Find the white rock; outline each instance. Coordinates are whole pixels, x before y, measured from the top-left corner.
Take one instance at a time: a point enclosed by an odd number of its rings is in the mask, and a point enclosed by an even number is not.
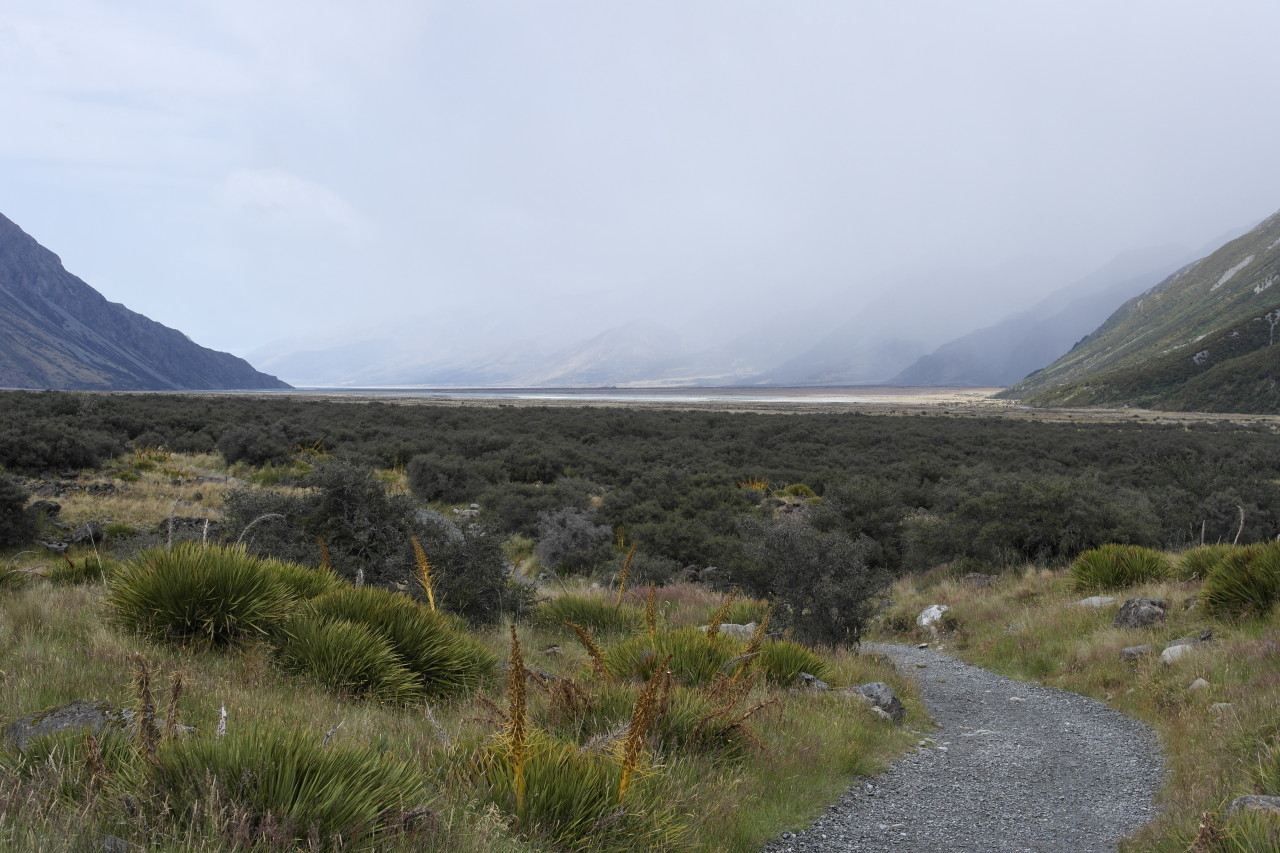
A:
[[[1103,596],[1093,596],[1073,603],[1068,606],[1093,608],[1097,609],[1112,604],[1117,600],[1113,597]]]
[[[1209,710],[1220,715],[1224,714],[1233,710],[1233,703],[1215,703],[1211,705]]]
[[[1189,685],[1188,689],[1192,691],[1200,691],[1208,689],[1211,687],[1209,682],[1202,678],[1198,678]]]
[[[943,614],[950,610],[950,606],[943,604],[935,604],[927,607],[919,614],[916,621],[919,626],[936,632],[938,623],[942,620]]]
[[[1171,666],[1180,659],[1192,653],[1196,646],[1189,645],[1176,645],[1166,648],[1161,655],[1161,663],[1166,666]]]

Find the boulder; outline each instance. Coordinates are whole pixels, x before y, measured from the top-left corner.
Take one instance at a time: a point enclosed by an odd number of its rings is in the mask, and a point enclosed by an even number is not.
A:
[[[880,682],[871,682],[854,687],[848,688],[844,691],[846,695],[852,696],[867,702],[895,722],[901,722],[905,716],[905,708],[893,689],[887,684]]]
[[[741,639],[751,639],[758,627],[757,621],[745,624],[727,623],[722,623],[719,628],[719,633],[725,636]],[[699,626],[699,630],[704,632],[708,630],[708,625]]]
[[[1188,690],[1193,691],[1201,691],[1209,689],[1211,686],[1209,682],[1202,678],[1197,678],[1189,685]]]
[[[107,728],[135,729],[135,715],[133,710],[119,708],[105,701],[88,701],[80,700],[24,716],[0,733],[0,739],[13,743],[20,750],[24,750],[30,741],[43,736],[66,731],[78,731],[97,734]],[[189,734],[196,728],[180,724],[176,727],[179,734]],[[165,720],[157,717],[156,724],[162,731],[165,727]]]
[[[941,604],[935,604],[924,608],[918,616],[916,621],[918,626],[928,629],[932,633],[936,633],[941,622],[944,614],[951,609],[949,605]]]
[[[1097,609],[1112,604],[1117,600],[1113,597],[1107,596],[1093,596],[1073,603],[1067,606],[1093,608]]]
[[[1134,661],[1154,653],[1154,648],[1148,644],[1134,646],[1123,648],[1120,653],[1123,661]]]
[[[55,501],[44,499],[34,501],[28,505],[27,510],[41,519],[49,519],[57,517],[61,511],[61,505]]]
[[[1195,645],[1189,644],[1170,645],[1162,652],[1160,660],[1163,665],[1167,666],[1171,666],[1183,657],[1189,654],[1195,649]]]
[[[1209,710],[1221,716],[1233,710],[1233,703],[1222,702],[1212,704]]]
[[[106,537],[105,531],[102,525],[97,522],[92,521],[83,525],[75,530],[71,537],[71,544],[91,544],[95,545],[100,544],[105,541]]]
[[[1247,795],[1235,798],[1229,806],[1227,812],[1229,816],[1251,811],[1263,812],[1269,814],[1280,815],[1280,797],[1260,795]]]
[[[108,702],[76,701],[65,705],[54,707],[22,717],[3,732],[3,739],[13,743],[20,750],[24,750],[30,741],[39,737],[64,731],[77,730],[97,734],[105,728],[126,728],[132,724],[135,712],[118,708]]]
[[[805,672],[798,673],[798,680],[802,682],[804,686],[810,689],[821,691],[829,690],[829,685],[812,674]]]
[[[1163,622],[1169,605],[1168,601],[1164,599],[1138,598],[1131,598],[1124,603],[1113,621],[1113,627],[1124,628],[1139,628],[1146,627]]]

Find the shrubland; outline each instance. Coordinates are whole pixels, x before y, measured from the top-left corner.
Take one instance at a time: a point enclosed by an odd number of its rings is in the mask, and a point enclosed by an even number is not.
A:
[[[0,556],[0,720],[81,698],[109,702],[195,727],[60,741],[0,760],[0,841],[17,850],[95,843],[111,834],[150,849],[376,848],[393,850],[752,849],[784,828],[797,828],[850,782],[906,747],[925,720],[917,703],[905,728],[892,727],[838,691],[799,690],[801,671],[840,687],[878,679],[911,690],[882,664],[849,651],[867,630],[914,639],[914,614],[934,599],[954,605],[945,624],[952,646],[997,669],[1101,696],[1157,725],[1177,753],[1166,815],[1140,838],[1171,850],[1231,793],[1271,789],[1265,769],[1278,748],[1247,695],[1269,691],[1265,665],[1280,569],[1271,541],[1280,531],[1280,438],[1264,426],[1045,423],[842,414],[796,416],[638,410],[415,406],[260,397],[15,393],[0,395],[0,534],[13,531]],[[1202,717],[1171,674],[1146,661],[1118,664],[1111,655],[1148,635],[1111,629],[1098,611],[1061,607],[1070,597],[1110,590],[1199,599],[1196,609],[1171,612],[1168,631],[1215,630],[1201,658],[1216,696],[1238,696],[1240,728]],[[93,522],[100,527],[60,556],[33,543],[68,537]],[[56,517],[24,510],[29,493],[63,505]],[[975,570],[1002,578],[985,592],[956,581]],[[352,767],[363,797],[351,795],[339,767]],[[288,753],[287,780],[263,769]],[[1245,821],[1210,823],[1248,839]],[[755,622],[744,637],[717,626]]]

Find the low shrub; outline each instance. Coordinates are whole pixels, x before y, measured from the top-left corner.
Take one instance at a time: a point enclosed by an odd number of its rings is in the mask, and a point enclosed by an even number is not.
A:
[[[1234,618],[1258,617],[1267,614],[1280,597],[1280,543],[1274,542],[1265,544],[1255,544],[1235,549],[1223,557],[1209,572],[1202,587],[1202,594],[1207,611],[1217,615]]]
[[[113,560],[90,554],[79,561],[68,559],[52,564],[44,577],[53,583],[60,585],[74,585],[91,583],[100,581],[109,576],[118,568],[118,564]]]
[[[747,624],[760,622],[768,608],[767,602],[749,599],[737,599],[730,604],[722,622],[729,624]]]
[[[1173,576],[1182,581],[1197,579],[1202,580],[1208,576],[1209,572],[1229,554],[1236,550],[1236,546],[1223,543],[1198,546],[1183,552],[1173,564]]]
[[[564,623],[572,623],[580,626],[599,636],[605,636],[638,631],[645,626],[644,611],[634,605],[626,603],[616,607],[614,601],[600,596],[565,594],[540,602],[534,611],[533,618],[535,624],[553,630],[569,631]]]
[[[626,789],[625,796],[618,796],[623,769],[614,756],[579,748],[577,743],[554,740],[537,733],[528,740],[520,764],[525,789],[523,796],[517,796],[517,765],[509,747],[500,741],[479,750],[472,763],[479,796],[513,816],[521,834],[554,850],[593,853],[611,851],[669,851],[685,849],[686,829],[670,791],[662,789],[658,776],[644,775]]]
[[[142,553],[116,571],[109,580],[106,601],[112,620],[155,641],[199,642],[220,647],[257,636],[265,636],[295,608],[295,594],[263,562],[238,547],[205,546],[188,541],[167,549],[153,549]]]
[[[36,525],[34,515],[26,511],[27,491],[10,477],[0,474],[0,548],[8,548],[27,543],[36,534]]]
[[[1079,591],[1102,590],[1113,590],[1164,579],[1171,573],[1172,569],[1168,559],[1159,552],[1137,545],[1106,544],[1080,554],[1072,564],[1069,571],[1075,589]]]
[[[310,677],[329,690],[357,697],[367,697],[390,704],[406,704],[420,700],[424,694],[422,679],[404,663],[389,641],[363,625],[352,622],[319,618],[312,614],[304,614],[289,620],[280,631],[276,646],[276,664],[285,671]]]
[[[296,842],[319,845],[324,849],[371,850],[398,827],[404,814],[423,805],[425,782],[420,770],[410,761],[398,759],[386,753],[335,743],[323,745],[319,737],[301,731],[261,728],[231,733],[221,738],[194,738],[170,740],[160,746],[148,776],[155,795],[178,819],[221,809],[243,821],[247,811],[250,822],[292,835]]]
[[[306,605],[305,613],[322,620],[351,622],[361,625],[388,642],[405,666],[417,676],[426,695],[431,698],[462,693],[475,688],[495,667],[497,658],[464,631],[462,622],[458,617],[438,611],[433,611],[402,594],[371,587],[345,587],[319,596]]]
[[[658,632],[654,637],[644,634],[628,638],[605,652],[605,668],[614,677],[647,679],[654,674],[659,662],[669,659],[667,667],[681,683],[688,685],[707,684],[714,680],[731,660],[743,652],[744,643],[720,634],[711,638],[697,628],[688,627]]]
[[[753,665],[760,670],[771,684],[782,687],[792,686],[798,679],[801,672],[813,675],[820,679],[825,679],[830,670],[828,662],[811,649],[793,642],[773,639],[765,641],[753,661]]]

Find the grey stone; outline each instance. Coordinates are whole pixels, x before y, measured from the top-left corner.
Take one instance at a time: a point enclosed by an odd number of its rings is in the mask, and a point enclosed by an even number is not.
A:
[[[758,627],[757,621],[745,624],[725,623],[720,625],[719,632],[725,636],[749,640],[754,634]],[[700,630],[706,630],[708,626],[702,626]]]
[[[1233,703],[1223,702],[1219,703],[1215,703],[1210,706],[1210,711],[1220,715],[1224,714],[1233,710]]]
[[[103,853],[127,853],[134,848],[130,843],[116,836],[110,835],[105,835],[101,840],[99,850]]]
[[[1094,608],[1100,608],[1112,604],[1117,600],[1113,597],[1107,596],[1093,596],[1073,603],[1068,606]]]
[[[944,614],[951,609],[949,605],[941,604],[933,604],[923,609],[917,617],[916,621],[919,626],[927,629],[934,633],[937,632],[939,624],[942,620]]]
[[[97,733],[108,727],[127,728],[132,722],[134,715],[133,711],[120,709],[107,702],[76,701],[65,705],[49,708],[42,711],[24,716],[7,728],[2,735],[4,739],[10,741],[20,750],[24,750],[31,740],[42,736],[70,730],[82,730],[88,733]]]
[[[1122,660],[1129,661],[1133,661],[1154,653],[1154,648],[1148,644],[1134,646],[1123,648],[1120,653]]]
[[[1196,644],[1181,644],[1168,646],[1162,653],[1160,660],[1163,665],[1167,666],[1171,666],[1196,648]]]
[[[1260,795],[1246,795],[1238,797],[1232,801],[1227,810],[1228,815],[1234,815],[1250,811],[1256,811],[1273,814],[1280,814],[1280,797]]]
[[[106,537],[103,526],[99,523],[95,521],[91,521],[76,529],[71,538],[72,544],[99,544],[105,541]]]
[[[1124,603],[1113,621],[1113,627],[1126,628],[1138,628],[1147,627],[1164,621],[1169,602],[1165,599],[1137,598],[1131,598]]]
[[[961,583],[966,586],[972,588],[985,588],[996,584],[999,580],[996,576],[988,574],[974,572],[967,574],[961,579]]]
[[[807,687],[814,690],[824,691],[829,689],[829,685],[815,676],[806,672],[799,672],[798,679]]]
[[[55,501],[44,499],[34,501],[28,505],[27,510],[43,519],[51,519],[57,517],[61,511],[61,505]]]
[[[885,713],[895,722],[901,722],[905,716],[905,708],[893,689],[887,684],[880,682],[870,682],[846,690],[847,694],[857,696],[867,701],[874,707]]]
[[[0,738],[13,743],[20,750],[24,750],[30,741],[43,736],[66,731],[80,731],[97,734],[108,728],[135,730],[135,712],[130,709],[122,709],[104,701],[89,701],[79,700],[60,706],[56,706],[22,717],[2,732]],[[194,727],[178,724],[177,733],[183,735],[196,731]],[[162,731],[165,727],[165,719],[157,717],[156,724]]]
[[[1188,690],[1193,691],[1201,691],[1209,689],[1211,685],[1208,681],[1202,678],[1198,678],[1189,685]]]

